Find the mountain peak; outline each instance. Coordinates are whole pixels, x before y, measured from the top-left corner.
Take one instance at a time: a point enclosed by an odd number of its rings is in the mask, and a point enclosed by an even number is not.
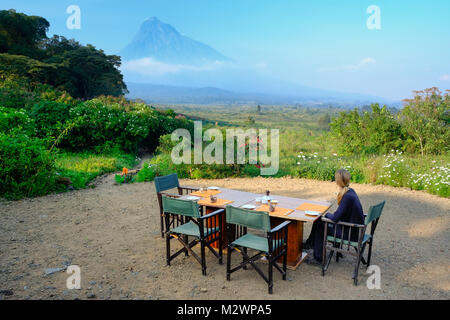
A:
[[[158,22],[160,20],[156,17],[150,17],[146,19],[145,20],[144,22],[150,21],[154,21]]]
[[[125,60],[131,60],[145,58],[151,58],[161,62],[194,65],[198,65],[213,61],[228,61],[229,59],[209,46],[181,34],[173,27],[169,24],[162,22],[156,17],[146,18],[140,27],[138,32],[128,46],[120,53]]]

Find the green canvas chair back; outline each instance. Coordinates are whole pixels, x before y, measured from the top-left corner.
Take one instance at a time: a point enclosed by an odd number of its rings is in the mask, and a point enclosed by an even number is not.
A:
[[[385,204],[385,201],[382,201],[382,202],[376,205],[370,207],[369,211],[365,219],[365,225],[368,225],[373,221],[377,219],[381,216],[383,208]]]
[[[187,216],[196,218],[200,217],[199,209],[199,205],[195,201],[191,201],[173,198],[163,196],[162,199],[163,211],[165,212]]]
[[[174,188],[180,187],[178,177],[176,173],[168,175],[156,177],[154,181],[155,181],[155,185],[156,191],[157,193]]]
[[[270,231],[270,218],[268,212],[248,210],[240,208],[234,207],[228,205],[226,208],[226,219],[227,223],[240,225],[242,226],[264,231]]]

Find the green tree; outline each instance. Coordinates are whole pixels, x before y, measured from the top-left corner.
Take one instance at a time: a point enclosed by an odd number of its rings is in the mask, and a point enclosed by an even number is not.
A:
[[[61,56],[62,63],[65,67],[65,72],[55,85],[70,92],[76,98],[90,99],[100,95],[105,95],[120,96],[127,92],[126,85],[123,80],[123,76],[120,72],[118,68],[121,64],[121,57],[114,55],[107,55],[101,50],[97,50],[93,45],[83,46],[66,52]]]
[[[121,62],[120,56],[108,55],[91,45],[84,46],[74,40],[69,40],[63,37],[57,36],[48,39],[46,33],[49,27],[48,21],[41,17],[29,16],[22,13],[17,13],[13,10],[2,10],[0,14],[0,71],[4,74],[26,78],[38,83],[46,83],[66,91],[75,98],[88,99],[101,95],[121,96],[128,91],[119,69]]]
[[[400,115],[401,122],[404,129],[408,136],[407,144],[415,150],[418,150],[421,155],[430,154],[439,154],[449,152],[450,131],[449,126],[450,118],[449,114],[450,106],[450,100],[449,91],[443,95],[438,88],[434,87],[421,91],[415,91],[415,97],[412,99],[403,100],[407,103],[403,109]]]
[[[353,111],[341,112],[338,117],[334,118],[330,124],[331,130],[330,135],[337,140],[339,151],[346,154],[355,154],[359,153],[368,154],[377,154],[386,153],[393,149],[397,149],[402,147],[402,135],[401,126],[387,108],[386,106],[380,107],[379,104],[372,104],[369,111],[360,112],[356,107]]]
[[[50,25],[49,23],[45,18],[37,16],[29,16],[22,13],[18,13],[14,9],[9,10],[0,10],[0,53],[7,53],[28,56],[34,58],[40,58],[43,52],[39,46],[42,40],[46,39],[47,37],[46,33]]]

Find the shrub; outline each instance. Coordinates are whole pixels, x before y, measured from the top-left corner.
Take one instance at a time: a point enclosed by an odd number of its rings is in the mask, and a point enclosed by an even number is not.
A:
[[[337,140],[339,148],[338,151],[346,155],[359,154],[381,154],[385,153],[391,149],[396,149],[402,146],[403,140],[401,126],[391,113],[386,106],[381,107],[377,104],[373,104],[370,111],[365,111],[361,113],[357,108],[352,111],[343,112],[330,123],[331,130],[330,135],[333,139]]]
[[[28,134],[33,134],[34,132],[33,122],[24,109],[17,109],[2,107],[0,107],[0,132],[12,134],[21,132]]]
[[[152,164],[148,162],[149,163],[145,163],[141,169],[137,174],[136,177],[136,181],[139,182],[146,182],[153,181],[154,179],[157,175],[157,166],[153,165]]]
[[[64,124],[69,117],[70,105],[65,104],[52,101],[42,101],[35,104],[32,108],[30,114],[34,121],[36,129],[35,134],[39,137],[43,138],[50,137],[56,137],[64,128]]]
[[[412,99],[406,99],[407,103],[401,113],[401,119],[404,130],[409,136],[407,143],[412,151],[419,152],[423,155],[428,154],[444,154],[450,150],[449,146],[450,136],[450,115],[449,111],[450,107],[450,96],[448,92],[444,95],[436,88],[432,88],[421,91],[416,91],[416,96]]]
[[[99,99],[93,99],[78,105],[70,110],[70,117],[74,119],[80,119],[67,137],[63,140],[62,145],[73,150],[82,150],[107,144],[120,146],[121,149],[128,152],[136,152],[139,147],[145,147],[150,150],[154,150],[158,144],[159,137],[172,131],[179,127],[188,128],[192,126],[192,123],[184,119],[175,119],[167,116],[144,104],[135,103],[123,106],[118,103],[107,105],[102,102],[105,98]]]
[[[41,140],[35,138],[31,138],[23,134],[19,134],[12,136],[0,133],[0,196],[9,199],[18,199],[24,196],[37,196],[46,194],[56,189],[56,181],[54,159],[47,149],[46,149]]]

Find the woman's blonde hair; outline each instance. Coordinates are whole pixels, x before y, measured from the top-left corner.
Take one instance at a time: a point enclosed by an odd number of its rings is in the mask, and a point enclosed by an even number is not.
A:
[[[347,170],[343,169],[341,169],[336,171],[335,176],[335,180],[337,184],[340,188],[340,190],[337,196],[337,201],[339,205],[343,197],[349,189],[349,185],[350,179],[351,178],[350,174]]]

